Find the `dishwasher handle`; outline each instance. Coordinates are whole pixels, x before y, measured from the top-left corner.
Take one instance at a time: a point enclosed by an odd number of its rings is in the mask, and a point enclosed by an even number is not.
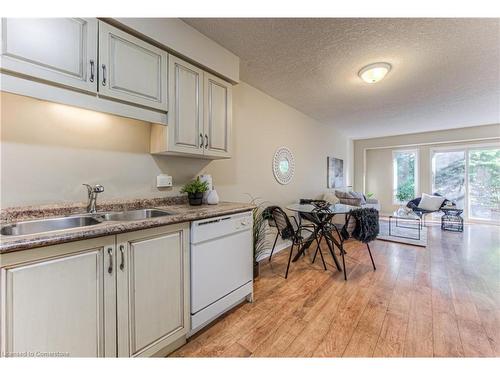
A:
[[[206,222],[197,223],[198,226],[204,226],[202,225],[212,224],[227,220],[231,219],[233,217],[223,217],[225,218],[221,218],[212,220],[204,221]]]

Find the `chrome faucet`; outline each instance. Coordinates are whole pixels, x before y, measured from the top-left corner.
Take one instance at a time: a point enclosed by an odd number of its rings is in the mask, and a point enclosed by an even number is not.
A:
[[[83,186],[87,186],[88,193],[87,212],[93,214],[97,212],[96,205],[97,198],[97,194],[101,193],[105,190],[103,186],[98,184],[94,186],[87,184],[83,184]]]

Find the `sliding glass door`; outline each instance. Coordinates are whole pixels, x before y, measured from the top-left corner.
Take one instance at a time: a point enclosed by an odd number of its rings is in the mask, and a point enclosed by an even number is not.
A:
[[[493,221],[500,221],[500,148],[491,148],[489,149],[473,149],[469,150],[468,171],[469,192],[468,209],[469,219],[475,219]]]
[[[465,219],[500,222],[500,147],[470,147],[461,149],[436,149],[432,151],[432,191],[440,194],[456,203],[458,207],[464,209]]]

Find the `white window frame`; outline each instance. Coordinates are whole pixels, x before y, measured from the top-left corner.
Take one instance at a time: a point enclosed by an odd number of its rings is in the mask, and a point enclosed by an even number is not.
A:
[[[397,172],[396,174],[397,169],[395,161],[395,155],[403,153],[414,153],[415,155],[414,179],[415,183],[415,197],[418,197],[420,193],[419,184],[419,176],[420,172],[419,167],[419,149],[418,148],[414,149],[398,149],[392,150],[392,165],[393,169],[392,176],[393,174],[392,195],[392,204],[399,205],[405,203],[397,200],[395,194],[397,190]]]

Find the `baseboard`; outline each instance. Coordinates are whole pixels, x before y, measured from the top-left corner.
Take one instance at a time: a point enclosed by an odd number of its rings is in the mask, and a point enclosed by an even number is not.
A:
[[[186,344],[187,340],[186,341],[186,336],[183,336],[163,348],[155,353],[150,357],[167,357],[168,355],[176,350],[182,346]]]
[[[291,241],[285,241],[287,242],[277,243],[274,250],[273,255],[274,256],[281,251],[286,249],[290,247],[292,245]],[[261,261],[269,258],[272,248],[270,249],[268,249],[265,254],[262,254],[257,260],[257,261]]]

